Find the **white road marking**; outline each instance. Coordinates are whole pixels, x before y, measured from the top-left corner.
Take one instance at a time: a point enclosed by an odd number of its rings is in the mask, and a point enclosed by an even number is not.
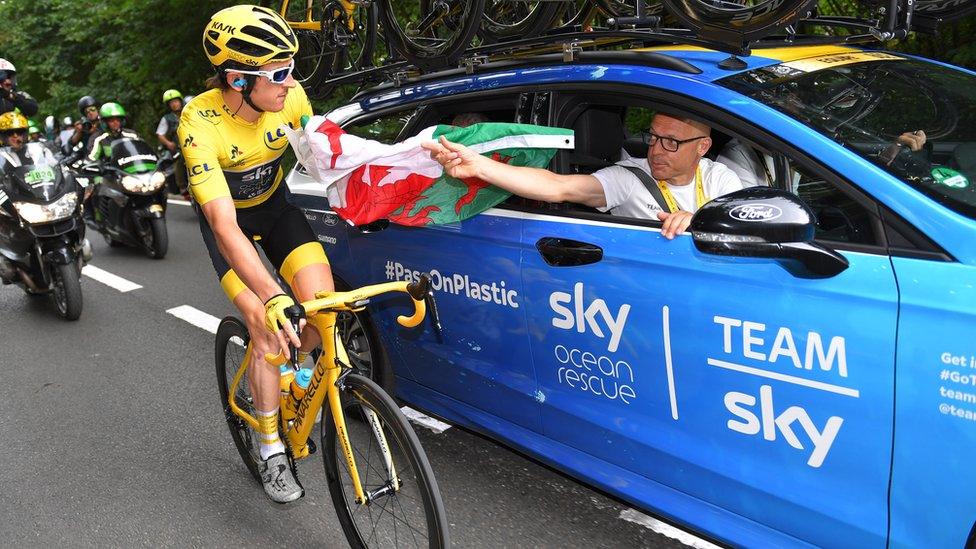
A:
[[[643,526],[669,538],[674,539],[688,546],[698,549],[720,549],[719,546],[713,544],[694,535],[632,509],[626,509],[620,512],[619,518]]]
[[[142,288],[142,286],[96,267],[90,264],[82,267],[82,274],[113,288],[123,293]]]
[[[855,398],[859,398],[859,390],[841,386],[810,380],[804,378],[773,372],[716,359],[708,358],[707,363],[713,366],[767,378],[774,379],[798,385],[817,389]]]
[[[166,312],[191,324],[207,331],[211,333],[216,334],[220,321],[218,318],[188,305],[183,305],[169,309]]]
[[[434,418],[428,416],[416,410],[406,406],[402,406],[401,410],[408,419],[414,423],[429,429],[435,433],[438,434],[442,433],[451,427],[451,425],[440,421]]]
[[[175,204],[179,205],[190,206],[191,204],[189,201],[185,200],[172,198],[168,198],[168,203],[171,204]]]

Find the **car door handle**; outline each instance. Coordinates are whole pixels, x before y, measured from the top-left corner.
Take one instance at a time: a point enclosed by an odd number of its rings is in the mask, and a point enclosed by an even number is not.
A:
[[[603,258],[603,250],[598,246],[583,242],[568,239],[553,237],[543,237],[537,241],[536,247],[548,265],[557,267],[586,265],[598,262]]]

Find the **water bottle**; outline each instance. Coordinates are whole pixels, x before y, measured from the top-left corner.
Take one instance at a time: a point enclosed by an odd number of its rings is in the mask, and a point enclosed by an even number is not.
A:
[[[284,399],[284,405],[282,408],[282,415],[285,420],[292,420],[296,417],[299,404],[302,399],[305,395],[306,391],[312,377],[313,371],[308,368],[303,368],[294,373],[294,378],[291,382],[288,395]]]

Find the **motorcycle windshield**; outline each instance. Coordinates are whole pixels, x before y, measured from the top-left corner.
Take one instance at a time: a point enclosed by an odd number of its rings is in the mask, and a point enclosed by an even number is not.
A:
[[[157,157],[149,145],[138,139],[125,138],[117,140],[111,145],[111,162],[127,174],[141,174],[156,171]]]
[[[28,200],[34,202],[49,202],[63,194],[63,190],[65,179],[60,166],[50,150],[45,147],[40,143],[28,143],[24,155],[19,155],[16,159],[20,165],[8,165],[7,169],[10,181],[12,199]]]

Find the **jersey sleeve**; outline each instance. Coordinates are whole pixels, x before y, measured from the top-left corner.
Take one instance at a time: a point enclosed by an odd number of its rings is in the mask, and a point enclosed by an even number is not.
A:
[[[195,201],[202,206],[213,199],[232,196],[221,168],[217,148],[220,137],[209,122],[196,120],[190,116],[190,110],[185,109],[177,130],[178,138],[188,175],[189,189]]]

